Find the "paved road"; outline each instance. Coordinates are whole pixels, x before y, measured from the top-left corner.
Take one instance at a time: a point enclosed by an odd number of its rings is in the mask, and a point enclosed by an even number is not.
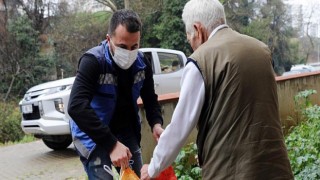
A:
[[[85,180],[86,176],[81,164],[72,144],[66,150],[60,151],[54,151],[46,147],[41,140],[34,142],[0,147],[0,180]]]

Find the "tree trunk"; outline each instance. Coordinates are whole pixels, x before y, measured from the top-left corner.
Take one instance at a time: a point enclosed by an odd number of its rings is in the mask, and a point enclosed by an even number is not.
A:
[[[5,103],[8,98],[10,93],[16,77],[20,72],[20,66],[17,62],[17,70],[15,74],[13,76],[12,74],[12,79],[10,85],[6,94],[3,100]]]
[[[124,3],[125,9],[130,9],[130,1],[128,0],[124,0]]]

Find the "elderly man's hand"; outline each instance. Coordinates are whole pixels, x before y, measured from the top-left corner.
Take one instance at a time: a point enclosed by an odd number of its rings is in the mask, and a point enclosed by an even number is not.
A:
[[[149,164],[144,164],[141,170],[141,178],[139,179],[144,180],[150,180],[151,179],[148,173],[148,168]]]

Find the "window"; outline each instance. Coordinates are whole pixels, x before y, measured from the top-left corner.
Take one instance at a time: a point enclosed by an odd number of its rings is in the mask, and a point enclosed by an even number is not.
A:
[[[158,55],[160,63],[161,69],[161,73],[167,73],[174,72],[179,70],[183,67],[183,63],[182,59],[179,55],[175,54],[159,52]]]

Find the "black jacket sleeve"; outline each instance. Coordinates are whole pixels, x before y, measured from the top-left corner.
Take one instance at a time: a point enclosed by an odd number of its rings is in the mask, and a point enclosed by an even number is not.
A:
[[[145,55],[144,61],[147,66],[146,69],[145,74],[145,78],[143,86],[140,92],[141,92],[141,98],[143,102],[146,113],[146,117],[149,124],[151,128],[152,129],[154,125],[158,123],[162,125],[163,125],[163,120],[160,106],[158,102],[158,96],[155,92],[154,87],[153,73],[152,68],[150,62],[150,60],[146,58],[146,56]]]
[[[110,153],[117,141],[116,137],[112,134],[108,126],[103,124],[99,119],[94,110],[91,108],[90,103],[93,98],[94,94],[100,74],[100,65],[94,56],[90,55],[84,55],[80,60],[77,74],[71,91],[68,108],[68,112],[70,116],[82,131],[88,135],[95,143],[103,147],[106,151]]]

